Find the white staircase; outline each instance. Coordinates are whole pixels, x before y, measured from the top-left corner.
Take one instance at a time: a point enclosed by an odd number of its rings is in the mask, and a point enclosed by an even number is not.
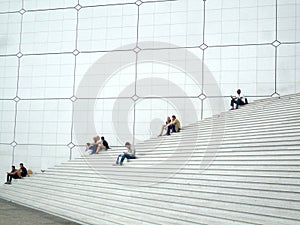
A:
[[[99,154],[76,159],[50,169],[44,173],[20,180],[10,185],[0,186],[0,197],[84,224],[213,224],[300,224],[300,94],[286,96],[254,102],[238,110],[225,112],[220,115],[189,125],[180,132],[167,137],[154,138],[136,145],[138,159],[132,160],[123,166],[112,166],[122,149],[113,149]]]

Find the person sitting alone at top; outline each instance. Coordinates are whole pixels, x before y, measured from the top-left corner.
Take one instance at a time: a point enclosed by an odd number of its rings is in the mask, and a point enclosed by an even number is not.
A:
[[[170,123],[164,126],[167,128],[167,134],[165,135],[170,135],[172,129],[172,132],[179,132],[181,128],[181,126],[180,122],[176,117],[175,115],[172,115],[172,119]]]
[[[165,121],[165,125],[162,125],[161,132],[158,136],[162,136],[165,130],[166,132],[167,129],[166,124],[167,126],[170,122],[171,124],[171,119],[168,115],[166,122]]]
[[[231,110],[234,110],[234,106],[235,104],[236,106],[235,108],[238,109],[239,105],[243,105],[248,104],[247,97],[246,99],[242,93],[241,94],[241,89],[238,89],[237,91],[237,95],[235,96],[231,96]]]
[[[7,182],[4,184],[11,184],[12,178],[17,179],[27,176],[27,170],[24,166],[23,163],[20,163],[20,167],[17,171],[15,168],[15,166],[12,166],[12,168],[11,172],[7,172]]]
[[[108,143],[102,135],[100,143],[98,145],[96,153],[97,155],[101,150],[105,150],[105,151],[111,148],[109,147]]]
[[[128,150],[122,153],[124,154],[120,154],[117,158],[116,163],[113,165],[119,165],[119,163],[122,167],[123,163],[123,162],[125,158],[129,161],[130,159],[134,159],[136,158],[135,155],[136,152],[134,146],[132,146],[128,141],[127,143],[126,141],[125,146],[127,149]]]

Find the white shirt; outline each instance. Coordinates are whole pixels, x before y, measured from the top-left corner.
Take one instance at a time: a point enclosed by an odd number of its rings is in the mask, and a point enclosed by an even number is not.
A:
[[[236,97],[238,99],[244,100],[244,96],[241,92],[241,94],[237,94]]]

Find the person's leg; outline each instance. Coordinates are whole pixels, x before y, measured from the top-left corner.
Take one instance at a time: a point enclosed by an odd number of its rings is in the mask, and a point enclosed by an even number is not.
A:
[[[120,165],[123,165],[123,162],[126,157],[127,159],[128,154],[123,154],[120,161]]]
[[[95,153],[97,154],[102,150],[101,145],[103,144],[99,144],[98,143],[97,148]]]
[[[233,108],[232,109],[234,108],[235,100],[233,99],[231,99],[231,104],[229,105]]]
[[[10,182],[11,181],[10,174],[7,174],[7,182]]]
[[[21,178],[23,177],[27,177],[25,176],[28,175],[22,172],[21,173]]]
[[[167,133],[165,134],[170,135],[171,129],[172,129],[172,125],[170,125],[169,127],[168,125],[167,132]]]
[[[91,154],[95,154],[97,150],[97,146],[99,145],[94,144],[96,145],[94,145],[89,148],[92,150]]]
[[[237,110],[239,105],[244,105],[245,103],[240,99],[239,98],[236,102],[236,108]]]
[[[12,178],[14,179],[18,179],[22,177],[17,174],[14,175],[12,175],[10,180],[11,182]]]
[[[175,124],[172,124],[171,126],[172,132],[176,132],[175,128]]]
[[[117,157],[116,164],[119,164],[119,158],[122,157],[122,154],[121,154]]]
[[[159,135],[157,136],[162,136],[162,135],[164,131],[165,127],[166,126],[162,125],[161,131]]]
[[[96,149],[95,154],[98,154],[100,150],[100,145],[101,144],[97,145]]]
[[[176,128],[174,128],[175,132],[179,132],[179,129],[177,125],[173,126]]]
[[[5,184],[11,184],[12,176],[13,175],[7,174],[7,182],[6,180]]]
[[[121,165],[123,165],[123,162],[125,158],[128,160],[137,158],[134,156],[132,156],[128,154],[124,154],[122,157],[120,164]]]

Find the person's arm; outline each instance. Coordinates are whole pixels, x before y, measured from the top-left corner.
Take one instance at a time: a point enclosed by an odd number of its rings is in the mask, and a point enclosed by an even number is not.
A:
[[[14,171],[8,174],[13,175],[17,174],[18,170]]]
[[[129,156],[134,156],[135,154],[135,148],[133,147],[130,149],[129,150],[127,154],[131,155]]]
[[[172,121],[166,125],[165,124],[165,128],[170,127],[168,126],[172,125]]]

